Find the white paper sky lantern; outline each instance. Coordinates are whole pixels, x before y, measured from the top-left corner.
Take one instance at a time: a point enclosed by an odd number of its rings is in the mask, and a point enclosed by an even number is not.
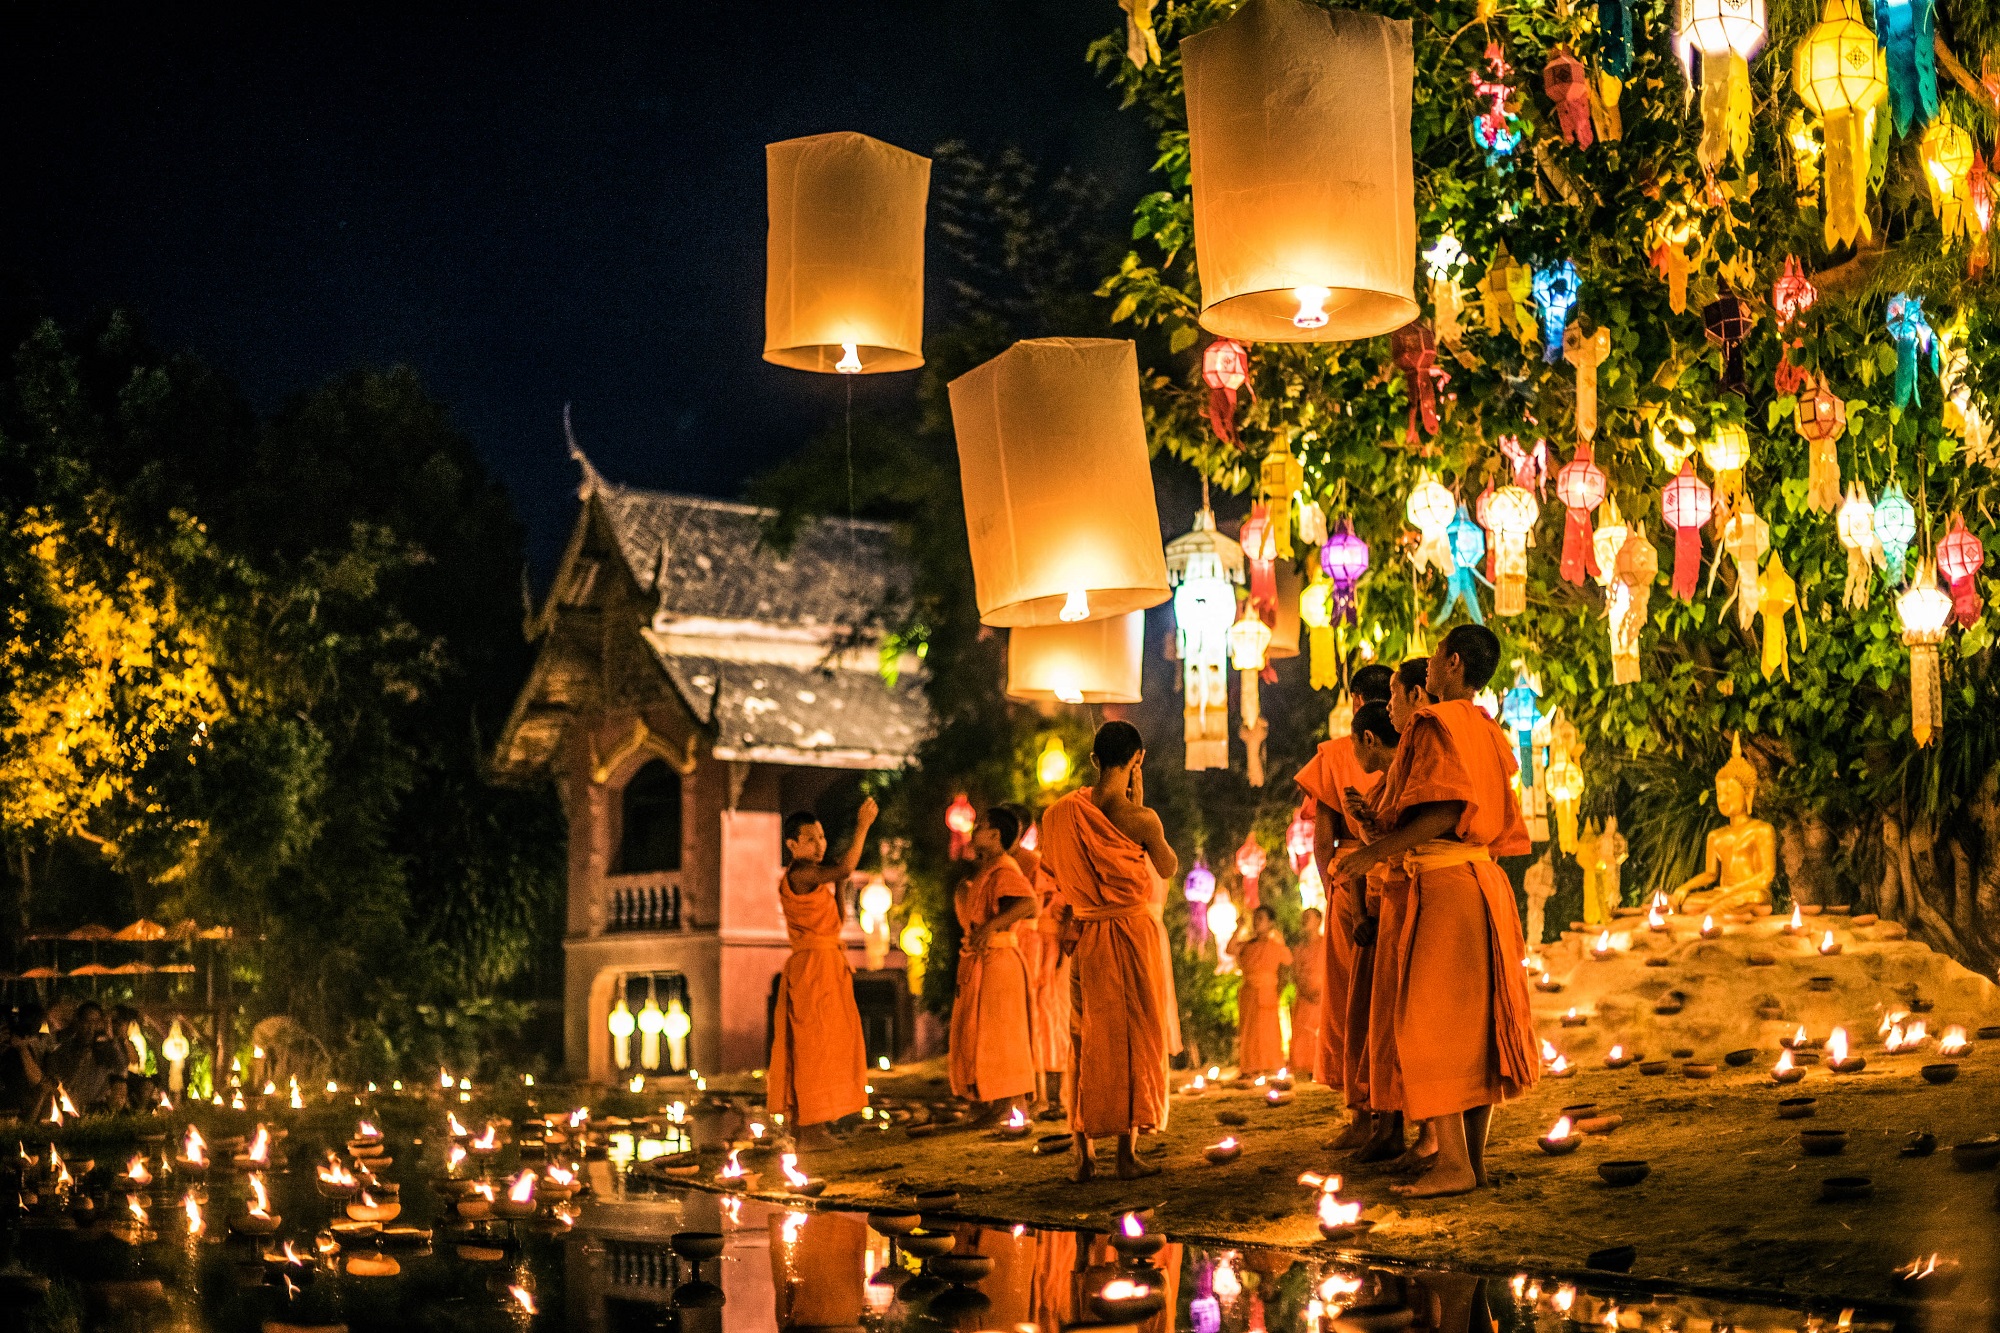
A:
[[[1009,631],[1007,696],[1030,702],[1101,703],[1133,703],[1140,702],[1145,613],[1140,610],[1123,616],[1074,624],[1016,628]]]

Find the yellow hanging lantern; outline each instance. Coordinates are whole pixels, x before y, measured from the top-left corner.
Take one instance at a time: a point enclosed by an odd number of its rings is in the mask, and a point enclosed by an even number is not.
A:
[[[1028,702],[1099,703],[1135,703],[1140,701],[1145,615],[1136,611],[1122,616],[1073,624],[1014,628],[1008,632],[1007,697]]]
[[[1292,527],[1293,498],[1304,486],[1303,467],[1291,450],[1289,440],[1281,433],[1271,446],[1260,466],[1260,491],[1269,508],[1275,557],[1282,560],[1293,556]]]
[[[1551,745],[1549,762],[1543,774],[1543,785],[1557,818],[1558,845],[1563,852],[1574,854],[1577,848],[1577,812],[1585,784],[1583,772],[1569,752]]]
[[[617,1000],[607,1019],[607,1026],[614,1040],[614,1062],[616,1067],[621,1070],[631,1067],[630,1039],[637,1029],[637,1021],[629,1008],[622,986]]]
[[[1786,613],[1798,611],[1798,592],[1796,582],[1785,568],[1779,553],[1773,552],[1761,576],[1759,610],[1763,617],[1761,668],[1763,677],[1768,681],[1776,672],[1782,672],[1786,680],[1790,680],[1785,624]],[[1805,616],[1800,612],[1796,617],[1802,653],[1805,648]]]
[[[1896,599],[1903,640],[1911,649],[1912,736],[1919,748],[1927,746],[1944,720],[1938,648],[1952,613],[1952,598],[1938,585],[1935,564],[1929,559],[1922,559],[1908,588]]]
[[[768,220],[765,360],[792,368],[829,373],[878,373],[921,367],[925,220],[930,160],[858,133],[830,133],[767,145]]]
[[[1181,41],[1196,252],[1202,290],[1201,326],[1217,334],[1252,341],[1348,341],[1386,334],[1411,322],[1421,312],[1412,293],[1417,254],[1411,133],[1414,64],[1410,23],[1293,0],[1248,0],[1232,16]]]
[[[1948,106],[1940,105],[1938,112],[1921,137],[1919,149],[1934,211],[1940,220],[1944,248],[1948,249],[1960,233],[1969,234],[1973,229],[1973,218],[1967,206],[1972,164],[1977,154],[1971,135],[1963,128],[1953,123]]]
[[[1693,79],[1693,53],[1699,50],[1703,135],[1697,150],[1698,160],[1712,172],[1730,155],[1740,168],[1749,145],[1751,101],[1748,62],[1762,47],[1766,33],[1764,0],[1679,0],[1675,48],[1683,66]]]
[[[1332,622],[1333,584],[1318,571],[1318,563],[1314,560],[1315,576],[1304,588],[1299,597],[1299,617],[1307,629],[1310,653],[1309,668],[1310,686],[1315,689],[1335,688],[1339,683],[1339,664]]]
[[[1824,155],[1823,209],[1826,245],[1831,248],[1873,236],[1866,209],[1869,174],[1869,147],[1873,114],[1888,95],[1886,58],[1872,30],[1858,18],[1858,0],[1826,0],[1820,21],[1800,43],[1795,53],[1794,86],[1802,102],[1823,119]]]
[[[1247,765],[1246,777],[1250,785],[1260,787],[1264,784],[1263,744],[1268,725],[1261,716],[1259,678],[1266,665],[1265,655],[1272,633],[1259,616],[1253,603],[1245,600],[1240,617],[1230,629],[1229,640],[1232,666],[1239,672],[1241,691],[1241,721],[1240,734],[1246,745]]]
[[[1640,677],[1640,652],[1643,630],[1650,615],[1650,601],[1659,571],[1658,551],[1646,536],[1643,524],[1637,525],[1621,545],[1615,559],[1615,578],[1608,591],[1613,683],[1619,685],[1636,683]]]
[[[1754,618],[1761,606],[1762,588],[1758,565],[1770,548],[1770,528],[1746,500],[1741,508],[1731,515],[1723,527],[1722,546],[1735,565],[1737,573],[1738,626],[1747,631],[1754,626]]]
[[[1539,507],[1532,493],[1518,486],[1509,485],[1496,490],[1488,503],[1487,523],[1495,538],[1495,615],[1516,616],[1526,611],[1525,587],[1527,568],[1527,540],[1539,516]]]
[[[1701,446],[1703,458],[1715,475],[1714,502],[1719,513],[1727,508],[1733,498],[1741,496],[1743,488],[1743,470],[1751,453],[1747,429],[1739,423],[1725,423],[1717,427],[1713,437]]]
[[[948,385],[980,621],[996,627],[1038,626],[1119,616],[1166,601],[1169,590],[1161,549],[1134,344],[1126,340],[1052,338],[1021,341]]]
[[[1594,334],[1586,335],[1574,324],[1564,333],[1564,358],[1576,368],[1576,397],[1575,418],[1578,432],[1585,441],[1594,440],[1597,424],[1598,368],[1608,357],[1612,345],[1609,327],[1600,327]]]
[[[1609,587],[1616,577],[1615,563],[1618,553],[1630,533],[1614,500],[1607,490],[1606,498],[1598,511],[1598,522],[1593,534],[1593,548],[1598,570],[1596,579],[1600,586]]]
[[[1847,552],[1848,563],[1844,602],[1849,610],[1864,610],[1870,601],[1873,568],[1886,565],[1886,553],[1875,531],[1874,507],[1862,485],[1857,481],[1850,484],[1846,500],[1837,512],[1837,534]]]
[[[1430,471],[1424,470],[1407,499],[1405,509],[1406,519],[1420,532],[1422,540],[1411,560],[1419,572],[1428,565],[1449,578],[1455,567],[1448,532],[1457,512],[1457,501]]]
[[[898,947],[905,956],[909,988],[912,995],[921,995],[927,952],[933,937],[930,929],[921,917],[912,914],[898,937]]]

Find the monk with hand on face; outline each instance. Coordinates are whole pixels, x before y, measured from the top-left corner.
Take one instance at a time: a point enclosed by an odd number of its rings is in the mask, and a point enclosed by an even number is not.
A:
[[[1130,723],[1114,720],[1099,728],[1091,751],[1097,774],[1093,786],[1063,796],[1042,817],[1042,850],[1045,866],[1057,881],[1078,999],[1071,1050],[1072,1086],[1070,1122],[1074,1137],[1074,1180],[1080,1183],[1095,1177],[1094,1138],[1117,1136],[1117,1175],[1123,1180],[1156,1174],[1160,1168],[1142,1163],[1134,1151],[1137,1134],[1162,1126],[1166,1112],[1166,1040],[1161,1008],[1163,994],[1161,928],[1149,910],[1153,888],[1152,871],[1170,879],[1179,868],[1158,816],[1144,805],[1142,737]]]
[[[1387,797],[1380,810],[1386,833],[1340,862],[1349,877],[1399,859],[1409,879],[1408,902],[1396,939],[1379,939],[1377,967],[1389,959],[1396,982],[1395,1037],[1405,1113],[1428,1123],[1438,1141],[1434,1165],[1416,1184],[1396,1188],[1410,1198],[1461,1194],[1487,1185],[1484,1155],[1493,1106],[1535,1085],[1541,1069],[1521,959],[1525,948],[1511,884],[1492,857],[1528,852],[1530,842],[1511,783],[1515,761],[1497,725],[1471,700],[1499,666],[1499,640],[1482,625],[1454,627],[1429,661],[1428,689],[1438,702],[1419,710],[1405,731],[1386,782]]]
[[[978,872],[957,890],[956,912],[963,932],[950,1034],[949,1071],[953,1095],[985,1103],[973,1126],[985,1125],[1016,1106],[1035,1091],[1032,982],[1017,931],[1031,929],[1039,904],[1034,889],[1008,850],[1019,840],[1019,819],[1005,807],[990,808],[973,833],[972,844]]]
[[[767,1109],[786,1116],[802,1149],[833,1146],[829,1123],[867,1106],[865,1043],[855,999],[851,966],[841,936],[843,915],[838,891],[855,873],[878,808],[872,799],[864,797],[857,814],[855,834],[845,855],[831,866],[822,863],[828,847],[821,820],[810,811],[788,815],[781,830],[788,861],[777,887],[792,951],[780,974],[773,1009],[774,1035],[767,1077]]]

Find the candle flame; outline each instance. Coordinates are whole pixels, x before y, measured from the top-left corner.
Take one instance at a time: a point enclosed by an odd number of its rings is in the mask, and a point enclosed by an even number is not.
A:
[[[1904,1035],[1904,1043],[1906,1047],[1914,1047],[1928,1040],[1927,1022],[1920,1018],[1912,1022],[1906,1029]]]
[[[490,1183],[483,1180],[474,1185],[472,1193],[481,1197],[490,1203],[495,1199],[494,1191]]]
[[[1294,288],[1294,294],[1299,304],[1299,309],[1293,317],[1294,326],[1303,329],[1321,328],[1327,324],[1329,318],[1324,308],[1325,303],[1332,293],[1329,288],[1322,286],[1301,286]]]
[[[448,1152],[448,1170],[454,1170],[463,1163],[468,1154],[462,1145],[453,1142]]]
[[[1559,1288],[1552,1299],[1553,1307],[1560,1313],[1568,1313],[1574,1304],[1576,1292],[1573,1286],[1565,1284]]]
[[[781,1170],[788,1184],[795,1188],[804,1188],[809,1182],[809,1177],[797,1168],[798,1159],[796,1154],[788,1152],[781,1155]]]
[[[251,1161],[260,1164],[268,1164],[269,1154],[269,1134],[265,1125],[259,1123],[256,1127],[253,1137],[246,1154]]]
[[[1832,931],[1827,930],[1818,948],[1821,954],[1831,954],[1837,947]]]
[[[195,1195],[191,1192],[184,1196],[183,1209],[187,1224],[187,1232],[190,1238],[197,1237],[205,1233],[206,1226],[199,1203]]]
[[[753,1141],[761,1141],[766,1131],[766,1126],[760,1122],[752,1122],[749,1127]]]
[[[524,1288],[518,1285],[510,1285],[509,1294],[517,1303],[526,1314],[533,1315],[538,1314],[538,1308],[532,1294]]]
[[[1793,1043],[1795,1047],[1802,1046],[1809,1041],[1809,1036],[1806,1028],[1802,1023],[1796,1031],[1793,1038]]]
[[[533,1171],[522,1171],[512,1183],[508,1191],[510,1201],[517,1204],[526,1204],[533,1200],[536,1179]]]
[[[1541,1055],[1544,1062],[1552,1062],[1560,1058],[1560,1053],[1548,1039],[1544,1038],[1541,1044]]]
[[[1884,1038],[1884,1046],[1886,1051],[1895,1052],[1903,1048],[1906,1043],[1906,1034],[1901,1024],[1894,1024]]]
[[[380,1132],[370,1121],[363,1119],[357,1123],[356,1137],[363,1139],[372,1139],[381,1137]]]
[[[288,1239],[282,1242],[282,1255],[287,1265],[304,1266],[308,1263],[307,1257],[299,1253],[295,1248],[291,1240]]]
[[[136,1222],[143,1226],[150,1220],[145,1208],[141,1203],[137,1195],[127,1195],[126,1197],[129,1211]]]
[[[1238,1140],[1232,1136],[1227,1136],[1217,1144],[1216,1147],[1225,1151],[1233,1149],[1238,1146]]]
[[[1566,1071],[1569,1067],[1569,1063],[1565,1057],[1559,1054],[1549,1067],[1549,1073],[1558,1074]]]
[[[1827,1047],[1830,1059],[1835,1064],[1845,1061],[1848,1057],[1848,1039],[1843,1027],[1835,1027],[1828,1038]]]
[[[253,1197],[246,1211],[250,1216],[268,1219],[268,1195],[261,1174],[253,1173],[247,1178]]]
[[[565,1187],[573,1184],[576,1178],[574,1172],[558,1163],[548,1166],[545,1172],[545,1177],[550,1184],[560,1187]]]
[[[465,1137],[470,1133],[457,1119],[455,1112],[447,1110],[448,1132],[454,1138]]]
[[[1064,623],[1076,623],[1088,620],[1090,613],[1087,590],[1080,586],[1069,589],[1063,606],[1059,612],[1059,620]]]
[[[1612,947],[1610,932],[1606,930],[1601,933],[1595,946],[1598,951],[1609,951]]]
[[[1121,1221],[1121,1231],[1127,1238],[1135,1238],[1144,1234],[1144,1225],[1135,1213],[1127,1213]]]
[[[319,1179],[327,1185],[341,1188],[353,1186],[358,1182],[355,1175],[344,1166],[330,1149],[327,1154],[328,1165],[318,1168],[317,1174]]]
[[[1332,1193],[1321,1193],[1317,1211],[1320,1225],[1326,1227],[1339,1227],[1353,1225],[1361,1217],[1362,1205],[1358,1202],[1341,1203]]]
[[[1197,1074],[1193,1079],[1191,1083],[1191,1088],[1197,1090],[1205,1089],[1206,1085],[1206,1079],[1204,1075]]]
[[[1565,1140],[1572,1136],[1573,1123],[1568,1115],[1560,1115],[1547,1136],[1551,1141],[1558,1141]]]
[[[1795,1067],[1790,1049],[1785,1049],[1774,1067],[1774,1072],[1779,1073],[1789,1072]]]
[[[1654,929],[1663,929],[1666,925],[1666,919],[1657,906],[1649,911],[1648,918],[1649,926]]]
[[[190,1123],[184,1138],[183,1156],[187,1162],[196,1164],[205,1162],[204,1152],[205,1148],[205,1141],[196,1127]]]
[[[1946,1029],[1939,1048],[1942,1054],[1955,1054],[1964,1051],[1968,1045],[1965,1028],[1959,1025],[1951,1025]]]
[[[494,1124],[488,1122],[479,1136],[473,1140],[470,1146],[476,1150],[488,1151],[497,1149],[497,1130]]]
[[[59,1082],[57,1086],[56,1098],[64,1115],[73,1118],[79,1116],[80,1112],[63,1085]]]
[[[1795,931],[1802,930],[1804,925],[1801,907],[1796,904],[1789,925]]]
[[[1898,1010],[1886,1014],[1878,1028],[1878,1034],[1885,1036],[1893,1029],[1909,1016],[1908,1011]]]
[[[1927,1257],[1919,1257],[1893,1270],[1895,1275],[1906,1280],[1920,1280],[1936,1272],[1940,1265],[1941,1257],[1939,1253],[1934,1252]]]
[[[1715,924],[1713,914],[1705,914],[1703,920],[1701,929],[1703,934],[1707,934],[1712,933],[1715,929]]]
[[[147,1168],[144,1156],[135,1154],[130,1160],[125,1175],[132,1181],[143,1185],[149,1183],[152,1178],[152,1174]]]
[[[450,1090],[454,1085],[455,1081],[449,1073],[448,1070],[441,1066],[439,1083],[441,1089]]]
[[[1017,1130],[1023,1128],[1028,1124],[1025,1113],[1021,1107],[1015,1106],[1010,1114],[1006,1123],[1008,1128]]]
[[[731,1149],[728,1154],[725,1164],[720,1173],[723,1179],[733,1180],[742,1178],[746,1173],[740,1162],[738,1151]]]
[[[1623,1058],[1623,1050],[1622,1045],[1615,1045],[1610,1050],[1607,1056],[1607,1061],[1616,1061]]]

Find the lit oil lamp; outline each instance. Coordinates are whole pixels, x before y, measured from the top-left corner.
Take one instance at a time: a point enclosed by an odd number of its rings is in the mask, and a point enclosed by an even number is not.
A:
[[[446,1162],[447,1174],[454,1173],[463,1165],[469,1154],[462,1144],[453,1142],[447,1152]]]
[[[1771,1077],[1776,1084],[1791,1084],[1799,1082],[1804,1076],[1805,1070],[1796,1066],[1793,1060],[1792,1050],[1788,1048],[1784,1050],[1771,1071]]]
[[[1091,1300],[1093,1312],[1113,1323],[1132,1325],[1157,1313],[1163,1306],[1163,1296],[1152,1283],[1127,1276],[1119,1276],[1108,1281]]]
[[[1849,1054],[1849,1044],[1844,1028],[1835,1027],[1827,1040],[1827,1054],[1826,1065],[1834,1073],[1857,1073],[1865,1068],[1866,1062],[1864,1057]]]
[[[1928,1042],[1929,1038],[1926,1020],[1919,1018],[1912,1021],[1905,1029],[1903,1035],[1902,1049],[1906,1050],[1913,1049]]]
[[[327,1154],[327,1164],[318,1168],[316,1172],[319,1192],[325,1197],[343,1199],[351,1197],[359,1187],[359,1181],[355,1174],[344,1166],[330,1149]]]
[[[495,1216],[511,1221],[519,1221],[533,1216],[538,1206],[536,1198],[537,1180],[534,1171],[521,1171],[511,1182],[504,1196],[496,1198],[493,1203],[493,1212]]]
[[[1561,1115],[1555,1122],[1548,1134],[1537,1140],[1542,1152],[1551,1156],[1561,1156],[1575,1151],[1580,1143],[1580,1136],[1574,1133],[1572,1120],[1566,1115]]]
[[[1534,983],[1536,990],[1542,993],[1559,993],[1563,988],[1562,983],[1554,980],[1544,965]]]
[[[1610,933],[1607,929],[1601,933],[1591,950],[1591,957],[1598,961],[1604,961],[1613,957],[1617,951],[1614,947]]]
[[[1957,1285],[1963,1271],[1958,1260],[1944,1257],[1934,1252],[1926,1257],[1920,1257],[1892,1270],[1892,1276],[1897,1286],[1907,1292],[1930,1294],[1941,1294],[1949,1291]]]
[[[1541,1054],[1544,1065],[1544,1076],[1559,1078],[1573,1076],[1574,1070],[1564,1055],[1544,1038],[1541,1045]]]
[[[1587,1026],[1588,1017],[1580,1013],[1576,1007],[1571,1007],[1560,1019],[1561,1026],[1566,1028]]]
[[[1647,920],[1649,930],[1658,933],[1663,933],[1669,930],[1668,920],[1661,908],[1656,905],[1648,911]]]
[[[539,1313],[537,1304],[532,1294],[524,1288],[518,1285],[510,1285],[508,1289],[510,1296],[525,1315],[533,1316]]]
[[[1266,1091],[1264,1099],[1268,1106],[1276,1107],[1288,1104],[1294,1099],[1294,1093],[1288,1088],[1281,1088],[1273,1086]]]
[[[1199,1095],[1205,1091],[1208,1085],[1205,1075],[1196,1074],[1184,1089],[1184,1093],[1191,1096]]]
[[[1338,1240],[1351,1237],[1370,1226],[1361,1220],[1362,1206],[1359,1202],[1341,1202],[1334,1193],[1326,1192],[1319,1196],[1317,1222],[1321,1235],[1328,1240]]]
[[[134,1191],[146,1189],[153,1183],[153,1173],[149,1170],[144,1155],[134,1154],[129,1160],[127,1168],[117,1179],[116,1184],[122,1190]]]
[[[1607,1068],[1615,1070],[1625,1068],[1634,1063],[1637,1057],[1634,1053],[1629,1052],[1620,1044],[1614,1044],[1607,1054],[1604,1062]]]
[[[354,1135],[348,1141],[349,1150],[356,1155],[366,1156],[374,1154],[363,1149],[372,1149],[379,1151],[383,1141],[383,1136],[380,1130],[367,1119],[362,1119],[358,1121]]]
[[[495,1201],[495,1193],[491,1185],[485,1181],[479,1181],[473,1185],[468,1193],[457,1201],[456,1210],[460,1218],[469,1221],[482,1220],[492,1215]]]
[[[396,1219],[400,1214],[400,1202],[395,1199],[379,1199],[363,1189],[356,1199],[346,1204],[345,1210],[351,1221],[385,1223]]]
[[[304,1099],[295,1074],[289,1081],[289,1103],[291,1110],[304,1110]]]
[[[1551,1299],[1552,1306],[1560,1314],[1568,1314],[1574,1306],[1576,1295],[1575,1287],[1565,1284],[1560,1286]]]
[[[541,1182],[538,1187],[543,1197],[553,1202],[561,1202],[571,1197],[577,1190],[577,1177],[573,1170],[558,1162],[549,1164],[543,1168]]]
[[[1834,937],[1832,931],[1827,930],[1817,948],[1818,953],[1823,956],[1832,956],[1839,955],[1842,951],[1842,946]]]
[[[251,1195],[244,1215],[231,1219],[231,1229],[247,1235],[269,1235],[276,1231],[282,1221],[281,1217],[270,1210],[268,1192],[261,1174],[253,1173],[247,1177]]]
[[[735,1182],[745,1180],[747,1173],[741,1162],[738,1150],[730,1149],[724,1164],[718,1173],[721,1180],[725,1182]]]
[[[1165,1244],[1165,1236],[1147,1230],[1138,1214],[1127,1212],[1109,1238],[1109,1243],[1128,1263],[1146,1259],[1157,1253]]]
[[[1233,1136],[1226,1136],[1223,1140],[1204,1149],[1204,1156],[1211,1165],[1220,1165],[1237,1160],[1241,1156],[1242,1146],[1239,1140]]]
[[[789,1192],[809,1197],[817,1197],[824,1189],[824,1181],[809,1176],[798,1167],[798,1159],[795,1153],[788,1152],[781,1155],[780,1163],[783,1176]]]
[[[1790,1051],[1805,1051],[1818,1049],[1821,1044],[1818,1039],[1811,1038],[1802,1023],[1790,1037],[1780,1037],[1780,1044]]]
[[[258,1123],[245,1152],[234,1157],[234,1164],[238,1169],[261,1171],[270,1165],[270,1136],[266,1125]]]
[[[1031,1125],[1023,1108],[1017,1105],[1012,1109],[1000,1128],[1000,1133],[1007,1138],[1019,1139],[1025,1137],[1030,1131]]]
[[[1800,906],[1795,904],[1791,917],[1782,929],[1782,933],[1788,935],[1798,935],[1806,933],[1803,915]]]
[[[1705,914],[1700,929],[1700,937],[1705,940],[1712,940],[1720,938],[1723,933],[1722,927],[1716,923],[1712,914]]]
[[[1965,1028],[1960,1025],[1949,1025],[1946,1030],[1939,1044],[1938,1053],[1949,1058],[1960,1058],[1970,1051],[1972,1044],[1968,1041]]]
[[[455,1141],[463,1141],[468,1140],[472,1137],[471,1133],[457,1118],[454,1111],[447,1109],[447,1135]]]
[[[1293,1087],[1294,1081],[1288,1067],[1281,1067],[1277,1074],[1273,1076],[1270,1081],[1271,1086],[1287,1091]]]
[[[481,1133],[467,1144],[469,1151],[478,1156],[490,1156],[498,1153],[500,1146],[497,1134],[497,1127],[489,1121]]]

